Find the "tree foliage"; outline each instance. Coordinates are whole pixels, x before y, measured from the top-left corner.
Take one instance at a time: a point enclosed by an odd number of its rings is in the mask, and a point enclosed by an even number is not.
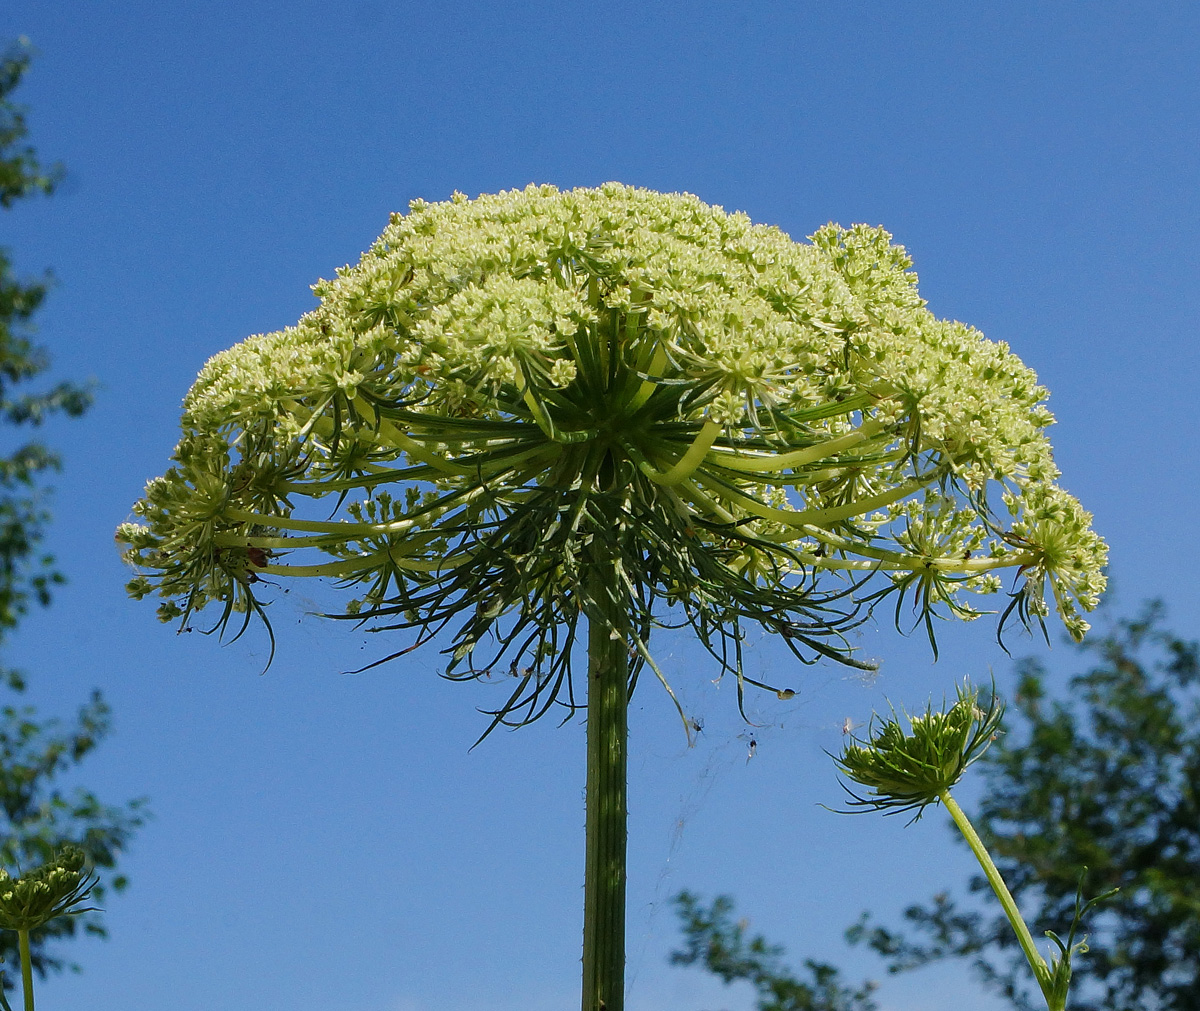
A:
[[[68,726],[56,719],[38,720],[32,707],[9,704],[0,709],[0,864],[10,869],[45,864],[65,845],[77,845],[102,875],[93,895],[99,901],[108,889],[121,891],[127,879],[114,871],[120,851],[146,816],[144,800],[117,806],[105,805],[88,789],[64,789],[59,780],[85,759],[110,730],[110,709],[96,691]],[[58,456],[34,438],[0,455],[0,646],[32,604],[49,604],[51,587],[63,580],[51,557],[39,549],[49,517],[40,479],[60,466]],[[22,431],[40,424],[53,413],[80,416],[92,401],[87,387],[64,381],[47,390],[29,392],[24,385],[49,369],[49,354],[33,340],[32,318],[47,294],[50,277],[30,280],[17,277],[8,250],[0,250],[0,421]],[[19,199],[52,192],[62,169],[43,166],[27,140],[24,109],[11,98],[30,64],[30,47],[23,39],[0,59],[0,208],[9,209]],[[98,913],[56,919],[32,934],[32,965],[42,976],[67,964],[50,950],[48,942],[83,932],[103,936],[106,930]],[[25,689],[25,677],[15,669],[0,667],[0,677],[10,691],[17,695]],[[16,935],[0,931],[0,954],[10,966],[16,964]]]
[[[0,455],[0,633],[13,628],[32,600],[44,605],[49,602],[50,587],[61,579],[50,557],[38,551],[48,517],[38,479],[59,467],[59,457],[34,438]],[[56,412],[78,417],[91,404],[91,392],[84,386],[64,381],[47,390],[30,392],[23,385],[47,372],[50,360],[45,349],[33,342],[32,317],[45,299],[51,278],[27,279],[17,276],[9,250],[0,249],[0,419],[19,428],[35,427]],[[58,166],[46,167],[40,163],[33,148],[26,143],[27,127],[23,108],[11,99],[32,59],[24,39],[0,58],[0,208],[9,209],[20,199],[52,192],[63,171]]]
[[[808,979],[797,978],[782,962],[783,947],[768,943],[762,935],[748,936],[749,922],[744,919],[733,921],[733,901],[727,896],[718,896],[706,908],[693,893],[683,891],[673,899],[681,920],[686,946],[670,955],[671,964],[684,965],[700,964],[728,985],[737,982],[748,982],[757,993],[756,1011],[877,1011],[878,1005],[870,998],[876,984],[867,982],[856,988],[843,985],[839,969],[807,958],[804,963]]]

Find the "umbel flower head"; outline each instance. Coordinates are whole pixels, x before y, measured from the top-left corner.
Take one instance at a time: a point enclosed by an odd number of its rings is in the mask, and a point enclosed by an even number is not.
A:
[[[0,868],[0,929],[30,931],[39,928],[58,916],[92,911],[92,907],[82,908],[78,905],[88,898],[98,879],[85,868],[85,854],[78,847],[66,846],[49,862],[14,879],[6,870]]]
[[[576,706],[571,671],[579,615],[625,612],[633,675],[647,662],[650,629],[668,618],[689,624],[718,663],[746,683],[740,651],[747,624],[777,633],[805,663],[823,656],[858,664],[846,635],[883,597],[894,596],[898,621],[908,604],[932,636],[934,616],[978,616],[974,597],[1002,592],[1001,569],[1015,574],[1001,615],[1040,622],[1053,605],[1077,638],[1103,587],[1106,548],[1077,501],[1059,487],[1047,437],[1046,392],[1014,354],[966,325],[937,319],[920,299],[907,254],[880,228],[827,225],[805,243],[684,194],[663,194],[614,184],[565,192],[546,186],[439,203],[414,202],[361,258],[313,287],[321,303],[291,328],[250,338],[209,361],[185,400],[182,437],[166,476],[153,480],[118,536],[139,574],[129,586],[138,598],[157,590],[163,620],[184,620],[212,601],[223,607],[215,627],[264,615],[260,576],[328,576],[352,591],[343,617],[416,632],[418,643],[449,626],[447,677],[516,674],[516,688],[496,719],[524,723],[558,703]],[[605,602],[594,601],[585,574],[601,563],[615,574]]]
[[[841,771],[854,782],[869,789],[865,797],[851,791],[850,808],[880,810],[886,814],[916,810],[915,821],[927,805],[944,799],[969,766],[984,753],[998,732],[1004,706],[993,690],[988,697],[986,709],[980,707],[979,690],[964,679],[953,704],[936,712],[929,703],[924,714],[907,717],[909,729],[905,730],[894,710],[888,720],[873,714],[865,740],[852,736],[835,762]]]

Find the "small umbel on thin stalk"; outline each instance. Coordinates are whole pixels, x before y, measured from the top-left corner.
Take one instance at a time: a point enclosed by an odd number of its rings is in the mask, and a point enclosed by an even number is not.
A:
[[[24,1000],[24,1011],[34,1011],[32,963],[30,933],[60,916],[82,914],[96,909],[80,905],[87,900],[99,879],[88,868],[85,853],[77,847],[65,845],[52,860],[15,878],[11,877],[6,869],[0,868],[0,928],[17,931]],[[6,1011],[11,1009],[0,985],[0,1006]]]
[[[314,286],[320,305],[287,330],[254,337],[210,360],[185,401],[182,435],[171,470],[151,483],[118,537],[137,572],[130,592],[162,595],[161,618],[188,624],[210,602],[219,608],[214,630],[266,617],[261,588],[282,577],[326,577],[349,591],[343,618],[407,636],[380,663],[436,637],[444,643],[446,677],[463,680],[511,673],[513,688],[487,730],[587,708],[589,745],[584,1011],[620,1011],[623,1003],[625,708],[642,669],[668,684],[650,652],[651,631],[666,619],[687,624],[737,688],[770,687],[743,669],[742,646],[748,626],[778,634],[803,664],[827,658],[862,667],[846,635],[888,596],[932,635],[937,616],[977,617],[975,597],[1002,592],[1001,572],[1014,573],[1001,618],[1040,622],[1054,606],[1077,637],[1102,589],[1105,548],[1079,503],[1060,487],[1044,429],[1052,422],[1035,376],[1005,347],[958,323],[937,320],[919,297],[908,257],[881,228],[824,226],[806,244],[689,196],[612,185],[566,192],[547,186],[440,203],[413,202],[357,264]],[[587,655],[586,700],[577,664]]]
[[[1082,867],[1074,914],[1066,942],[1050,929],[1045,932],[1059,952],[1048,961],[1040,954],[1013,897],[980,837],[950,792],[967,768],[984,753],[999,732],[1004,707],[993,687],[983,708],[978,689],[966,681],[957,690],[956,702],[937,711],[929,704],[924,714],[908,717],[909,727],[906,731],[894,710],[890,718],[873,717],[865,740],[852,737],[834,761],[845,776],[868,790],[863,796],[848,788],[853,811],[877,810],[887,814],[915,811],[912,821],[917,821],[930,803],[944,805],[979,863],[1010,924],[1047,1003],[1048,1011],[1065,1011],[1072,970],[1072,956],[1088,951],[1086,940],[1074,941],[1083,917],[1091,908],[1117,892],[1116,888],[1086,902],[1082,899],[1083,877],[1087,869]]]

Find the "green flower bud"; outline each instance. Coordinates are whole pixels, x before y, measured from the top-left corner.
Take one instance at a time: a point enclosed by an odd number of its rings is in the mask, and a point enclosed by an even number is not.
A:
[[[0,928],[21,931],[31,931],[62,915],[73,915],[89,911],[96,907],[79,908],[79,904],[87,899],[98,880],[86,867],[86,857],[82,850],[73,846],[65,846],[53,860],[14,879],[6,870],[0,869]]]
[[[930,704],[923,715],[907,716],[909,728],[906,732],[894,710],[889,720],[873,715],[865,741],[852,736],[840,756],[835,756],[836,765],[850,780],[869,789],[864,797],[847,788],[853,799],[850,808],[878,810],[888,813],[916,810],[916,821],[928,804],[937,802],[959,781],[968,766],[982,755],[997,734],[1004,706],[993,690],[988,697],[986,710],[979,707],[979,690],[964,679],[954,704],[935,712]]]

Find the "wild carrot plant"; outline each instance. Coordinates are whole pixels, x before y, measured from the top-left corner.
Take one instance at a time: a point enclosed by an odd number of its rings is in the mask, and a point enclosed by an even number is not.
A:
[[[849,635],[885,597],[912,611],[932,639],[936,616],[977,617],[979,597],[1002,592],[1001,571],[1015,573],[1000,619],[1040,622],[1053,606],[1077,638],[1103,587],[1104,546],[1079,503],[1059,486],[1045,430],[1052,420],[1035,377],[1011,352],[965,325],[936,319],[918,295],[908,256],[881,228],[824,226],[805,244],[687,195],[666,195],[615,184],[566,192],[547,186],[440,203],[413,202],[356,264],[313,286],[321,304],[289,329],[253,337],[210,360],[188,395],[173,467],[151,484],[118,536],[138,574],[129,587],[134,596],[162,595],[161,619],[187,623],[210,602],[220,608],[214,631],[263,617],[263,577],[324,577],[345,586],[350,600],[336,617],[407,634],[379,663],[441,637],[451,680],[511,675],[513,688],[485,731],[586,709],[588,732],[583,1011],[623,1008],[627,702],[644,668],[672,691],[650,648],[651,631],[667,622],[690,625],[720,671],[736,679],[740,705],[746,686],[782,690],[744,668],[741,644],[750,625],[777,634],[802,664],[827,658],[862,667]]]

